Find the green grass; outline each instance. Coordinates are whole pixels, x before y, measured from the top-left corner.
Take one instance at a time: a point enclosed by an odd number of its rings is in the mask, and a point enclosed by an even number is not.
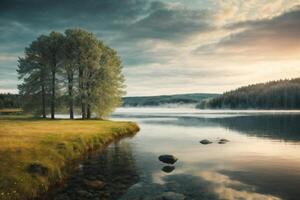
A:
[[[47,120],[35,119],[23,116],[12,116],[6,117],[0,116],[0,199],[30,199],[35,198],[48,190],[50,186],[61,181],[66,175],[66,167],[73,161],[79,159],[88,151],[98,149],[105,146],[110,142],[119,137],[134,135],[139,129],[135,123],[131,122],[120,122],[93,120]],[[46,173],[31,172],[28,169],[33,163],[47,170]]]

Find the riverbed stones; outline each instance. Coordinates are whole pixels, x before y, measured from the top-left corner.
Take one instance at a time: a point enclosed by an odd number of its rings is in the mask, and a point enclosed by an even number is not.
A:
[[[175,156],[171,155],[160,155],[158,159],[162,162],[168,164],[173,164],[178,160]]]
[[[205,145],[213,143],[209,140],[205,139],[203,140],[201,140],[200,143]]]
[[[70,200],[70,196],[69,198],[68,194],[60,194],[62,195],[57,195],[59,196],[55,197],[55,200]]]
[[[102,189],[105,185],[105,183],[99,180],[86,180],[88,179],[84,180],[85,185],[89,187],[89,188],[96,189]]]
[[[164,192],[164,193],[156,197],[155,200],[185,200],[186,198],[183,194],[172,192]]]
[[[42,176],[46,176],[48,173],[48,168],[39,163],[34,163],[30,164],[27,168],[27,171],[28,173],[37,175]]]
[[[77,193],[81,198],[92,198],[93,196],[93,194],[87,191],[83,190],[78,190]]]

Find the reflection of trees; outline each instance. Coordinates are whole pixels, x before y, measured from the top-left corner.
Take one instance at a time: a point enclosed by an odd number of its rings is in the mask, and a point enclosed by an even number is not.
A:
[[[162,119],[159,121],[149,120],[145,123],[152,123],[164,125],[191,126],[208,127],[220,126],[253,136],[260,137],[267,137],[275,139],[280,139],[288,141],[300,141],[300,115],[296,114],[279,114],[275,115],[269,114],[271,115],[255,115],[241,116],[223,117],[209,118],[187,117],[182,117],[174,118],[174,120],[166,120]]]
[[[106,196],[111,197],[108,199],[116,199],[126,192],[128,188],[134,184],[138,182],[138,176],[134,158],[132,152],[130,144],[126,142],[116,142],[110,146],[107,150],[100,155],[99,162],[98,166],[103,176],[104,181],[107,185],[102,193]]]
[[[255,115],[253,116],[245,116],[225,118],[221,118],[211,119],[211,121],[227,128],[251,135],[259,137],[268,137],[276,139],[280,139],[290,141],[300,141],[300,115]]]

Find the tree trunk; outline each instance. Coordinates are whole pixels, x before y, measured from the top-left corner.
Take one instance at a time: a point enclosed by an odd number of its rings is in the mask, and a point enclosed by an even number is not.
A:
[[[85,119],[86,115],[85,97],[84,92],[83,74],[83,69],[79,68],[79,88],[81,99],[81,107],[82,119]]]
[[[91,117],[91,109],[90,104],[87,104],[87,119],[90,119]]]
[[[85,119],[86,117],[86,107],[84,102],[81,103],[82,113],[82,119]]]
[[[55,119],[55,73],[56,75],[55,70],[52,70],[52,88],[51,103],[51,119]]]
[[[87,97],[87,119],[90,119],[91,117],[91,103],[90,105],[91,101],[91,91],[90,93],[91,89],[91,83],[88,81],[91,81],[92,77],[91,73],[90,75],[89,73],[86,85]]]
[[[45,118],[46,118],[46,110],[45,95],[45,89],[44,80],[42,83],[42,117]]]
[[[74,119],[74,109],[73,94],[73,73],[71,72],[69,73],[68,74],[68,85],[69,101],[69,105],[70,119]]]

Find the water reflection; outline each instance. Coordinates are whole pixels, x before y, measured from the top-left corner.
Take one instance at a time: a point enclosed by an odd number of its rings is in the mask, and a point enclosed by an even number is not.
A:
[[[155,120],[155,118],[150,120],[144,120],[144,123],[155,124],[175,125],[179,126],[204,127],[219,126],[237,131],[253,136],[270,138],[288,141],[300,141],[300,114],[295,114],[267,115],[262,115],[238,116],[226,117],[214,118],[210,118],[202,117],[204,118],[194,117],[180,117],[168,119],[162,118]]]
[[[181,194],[187,199],[261,199],[276,200],[280,199],[297,200],[300,195],[299,187],[300,183],[300,117],[299,113],[229,113],[200,114],[195,112],[190,114],[173,112],[169,113],[151,113],[149,109],[146,113],[119,113],[117,117],[123,119],[137,120],[142,130],[132,141],[135,145],[134,151],[137,162],[137,167],[141,178],[138,183],[129,188],[126,194],[122,196],[120,200],[151,199],[162,199],[163,194],[170,192],[174,195]],[[165,166],[157,161],[157,156],[168,153],[180,158],[176,164],[176,169],[167,174],[164,169]],[[201,139],[208,139],[214,142],[208,145],[198,144]],[[230,140],[224,145],[217,144],[221,138]]]
[[[202,113],[197,110],[192,111],[162,110],[157,109],[135,112],[137,111],[125,110],[114,115],[115,119],[138,121],[141,131],[131,140],[126,139],[109,147],[102,155],[89,157],[83,164],[83,168],[68,180],[66,185],[56,194],[56,199],[104,199],[137,200],[181,199],[194,200],[203,199],[212,200],[226,199],[267,200],[277,200],[281,199],[296,200],[300,197],[300,146],[300,114],[296,112],[291,113],[285,112],[276,113],[247,111],[221,112],[212,112]],[[158,155],[171,154],[178,158],[176,165],[168,166],[158,161]],[[103,188],[94,189],[87,187],[85,179],[92,180],[101,180],[106,184]],[[198,142],[206,138],[214,143],[203,146]],[[229,141],[222,145],[217,143],[223,138]]]
[[[67,179],[63,187],[56,191],[52,199],[60,200],[95,199],[116,199],[124,194],[128,188],[138,182],[139,177],[138,176],[134,158],[132,154],[131,144],[126,141],[117,142],[111,145],[99,155],[90,155],[82,164],[80,170]]]
[[[175,170],[175,166],[164,166],[161,170],[166,173],[170,173]]]
[[[211,187],[214,192],[218,197],[218,199],[243,199],[272,200],[278,200],[282,198],[280,198],[275,196],[257,192],[255,187],[253,185],[249,185],[242,182],[237,179],[236,180],[229,177],[221,173],[215,172],[204,172],[198,175],[200,176],[200,177],[212,184],[212,187]]]

